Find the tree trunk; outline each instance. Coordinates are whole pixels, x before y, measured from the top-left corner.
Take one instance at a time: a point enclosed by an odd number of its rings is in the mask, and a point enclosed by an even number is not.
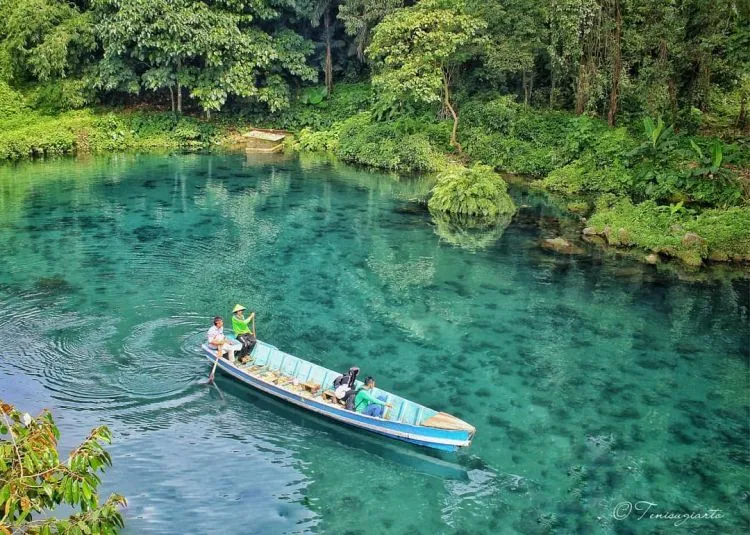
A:
[[[181,71],[181,59],[178,59],[177,62],[176,83],[177,97],[177,113],[182,115],[182,87],[180,81],[179,82]]]
[[[587,94],[586,68],[584,55],[582,55],[580,59],[576,92],[576,102],[575,113],[580,115],[584,112],[587,100]]]
[[[551,71],[550,80],[550,84],[549,107],[554,109],[555,103],[556,79],[554,68]]]
[[[671,116],[671,120],[672,124],[677,122],[678,107],[677,98],[677,92],[676,83],[674,77],[670,76],[668,83],[668,91],[670,100]]]
[[[450,90],[448,76],[445,72],[443,76],[444,88],[444,105],[454,119],[453,127],[451,136],[450,145],[456,148],[459,154],[462,152],[461,147],[457,140],[458,115],[450,102]]]
[[[168,86],[169,92],[170,93],[171,109],[173,116],[175,113],[175,103],[174,92],[172,86]]]
[[[533,74],[530,75],[525,69],[522,73],[522,84],[524,95],[524,104],[527,108],[530,100],[530,86],[533,81]]]
[[[615,0],[615,18],[616,22],[614,40],[612,83],[610,95],[610,102],[608,116],[608,122],[609,126],[614,126],[617,112],[619,92],[619,86],[622,66],[621,51],[621,42],[622,20],[620,5],[620,0]]]
[[[533,95],[533,91],[535,74],[533,70],[530,73],[528,87],[529,101],[529,105],[530,103],[530,99]]]
[[[710,101],[711,83],[711,59],[709,55],[705,53],[701,53],[698,68],[698,97],[699,99],[697,107],[704,113],[708,111]]]
[[[325,85],[329,96],[332,92],[333,86],[332,57],[331,49],[330,18],[329,12],[327,9],[324,15],[325,40],[326,44],[326,51],[324,75],[325,75]]]
[[[748,124],[747,117],[746,105],[747,101],[747,94],[743,93],[741,97],[740,106],[737,122],[737,127],[740,131],[744,131]]]

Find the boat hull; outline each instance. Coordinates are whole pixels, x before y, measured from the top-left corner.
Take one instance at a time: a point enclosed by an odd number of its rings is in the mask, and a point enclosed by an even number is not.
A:
[[[368,416],[338,407],[317,398],[295,392],[258,377],[222,358],[218,363],[218,368],[227,375],[261,392],[297,406],[308,411],[346,425],[398,440],[430,448],[451,452],[463,447],[469,446],[473,437],[473,432],[465,430],[442,429],[405,423]],[[212,363],[216,361],[215,352],[203,345],[203,354]]]

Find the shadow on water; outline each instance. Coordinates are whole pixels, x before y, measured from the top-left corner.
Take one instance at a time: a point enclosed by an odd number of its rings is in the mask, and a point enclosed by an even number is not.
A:
[[[330,422],[323,417],[308,412],[245,387],[232,378],[217,374],[215,382],[223,399],[236,398],[252,403],[258,408],[274,415],[311,430],[322,432],[333,441],[343,447],[358,449],[382,459],[399,465],[419,473],[441,479],[464,481],[469,481],[467,470],[455,462],[464,454],[453,454],[429,450],[405,443],[401,443],[385,437],[381,438],[373,434],[355,431],[347,426]]]

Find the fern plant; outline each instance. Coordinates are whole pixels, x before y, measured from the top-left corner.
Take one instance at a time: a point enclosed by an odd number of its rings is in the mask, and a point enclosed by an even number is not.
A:
[[[470,168],[454,165],[449,167],[438,175],[438,180],[428,205],[431,211],[442,212],[455,216],[473,218],[487,225],[493,224],[497,219],[503,216],[509,216],[515,213],[516,207],[507,192],[507,184],[491,167],[486,165],[476,164]]]

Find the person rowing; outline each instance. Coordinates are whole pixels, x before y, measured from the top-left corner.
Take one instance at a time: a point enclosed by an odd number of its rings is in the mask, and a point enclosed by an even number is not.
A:
[[[213,320],[213,324],[207,333],[207,341],[210,348],[217,350],[217,356],[222,356],[231,362],[235,363],[235,347],[232,342],[224,335],[223,328],[223,320],[221,316],[215,316]],[[223,349],[225,345],[227,349]]]
[[[253,349],[257,342],[254,327],[254,323],[255,313],[253,312],[246,318],[244,318],[244,312],[246,309],[242,304],[236,304],[233,310],[232,321],[232,328],[236,339],[242,344],[242,348],[239,353],[239,360],[243,365],[250,359],[249,354]],[[248,324],[253,320],[253,329],[251,330]]]

